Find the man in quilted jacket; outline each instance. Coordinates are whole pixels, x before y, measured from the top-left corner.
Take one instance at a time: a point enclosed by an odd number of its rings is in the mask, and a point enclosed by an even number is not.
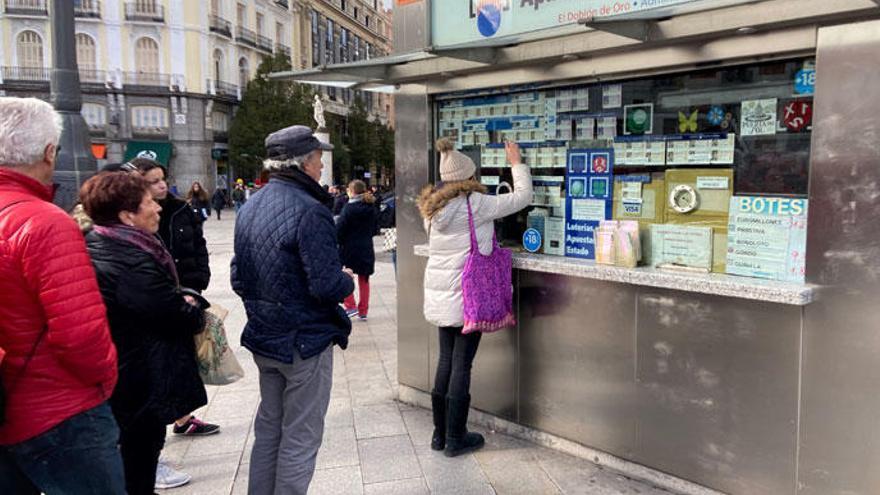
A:
[[[125,494],[122,460],[117,449],[119,432],[107,402],[117,381],[117,356],[109,332],[106,312],[79,226],[62,210],[51,203],[53,195],[52,179],[62,122],[50,105],[38,99],[0,98],[0,347],[6,352],[0,370],[5,399],[5,420],[0,428],[0,493],[29,494],[48,493]]]
[[[307,126],[292,126],[269,135],[266,140],[267,159],[263,165],[272,173],[269,182],[241,208],[236,224],[231,278],[234,291],[243,299],[248,319],[241,343],[252,352],[260,373],[261,400],[254,426],[255,440],[250,464],[249,495],[275,494],[306,495],[323,435],[324,418],[329,404],[332,375],[333,343],[346,347],[352,324],[339,303],[354,290],[354,284],[350,273],[343,272],[337,248],[336,231],[332,216],[332,197],[320,186],[322,151],[333,147],[319,142]]]

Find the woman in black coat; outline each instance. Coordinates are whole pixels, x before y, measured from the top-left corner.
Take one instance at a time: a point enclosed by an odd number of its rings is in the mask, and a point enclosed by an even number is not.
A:
[[[214,210],[217,216],[217,220],[221,220],[221,211],[226,205],[227,200],[226,197],[226,193],[224,189],[218,187],[212,196],[211,203]]]
[[[87,234],[86,241],[106,307],[112,336],[118,352],[119,378],[110,403],[120,428],[120,448],[124,464],[128,495],[153,494],[159,455],[164,443],[167,424],[207,403],[206,393],[198,372],[193,335],[203,330],[206,302],[198,296],[182,294],[173,260],[156,235],[161,208],[152,198],[147,183],[140,175],[121,172],[104,172],[88,180],[79,191],[83,207],[94,223],[92,231]]]
[[[343,265],[358,275],[359,301],[355,304],[355,298],[353,293],[343,302],[349,317],[357,316],[362,320],[366,320],[369,306],[369,277],[374,273],[375,257],[372,238],[377,231],[377,212],[374,205],[375,199],[367,190],[365,183],[359,180],[350,182],[348,189],[349,201],[343,208],[337,220],[337,234],[340,250],[340,257]]]

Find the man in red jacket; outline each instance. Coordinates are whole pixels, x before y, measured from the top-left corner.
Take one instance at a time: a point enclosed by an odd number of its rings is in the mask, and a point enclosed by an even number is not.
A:
[[[107,402],[117,381],[117,355],[109,333],[106,312],[82,235],[73,220],[65,212],[51,203],[53,192],[51,185],[62,122],[50,105],[38,99],[0,98],[0,346],[5,353],[0,372],[6,398],[5,421],[0,428],[0,494],[74,493],[81,494],[125,494],[122,462],[117,447],[119,432]]]

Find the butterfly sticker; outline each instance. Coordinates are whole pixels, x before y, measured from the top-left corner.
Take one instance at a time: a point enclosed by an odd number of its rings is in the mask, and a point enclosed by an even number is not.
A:
[[[698,124],[699,110],[697,109],[692,112],[689,118],[683,112],[679,111],[678,113],[679,125],[679,129],[680,133],[697,132]]]

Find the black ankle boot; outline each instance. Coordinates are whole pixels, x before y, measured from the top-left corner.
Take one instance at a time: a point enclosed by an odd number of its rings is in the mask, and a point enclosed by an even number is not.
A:
[[[434,430],[431,442],[431,449],[437,451],[444,450],[446,443],[446,400],[444,395],[431,393]]]
[[[477,433],[468,432],[466,426],[469,408],[470,397],[462,399],[455,399],[451,398],[447,399],[447,417],[446,444],[444,454],[448,457],[453,457],[477,450],[483,446],[485,442],[483,436]]]

